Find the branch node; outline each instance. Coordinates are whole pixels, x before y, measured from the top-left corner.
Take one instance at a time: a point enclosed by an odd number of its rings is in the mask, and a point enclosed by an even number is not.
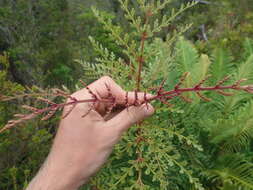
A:
[[[212,75],[207,75],[204,79],[199,82],[195,87],[195,89],[199,89],[211,76]]]

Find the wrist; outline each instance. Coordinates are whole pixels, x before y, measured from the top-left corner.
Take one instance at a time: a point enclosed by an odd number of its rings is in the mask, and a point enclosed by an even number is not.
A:
[[[75,169],[72,168],[71,165],[67,166],[67,165],[59,167],[59,163],[58,165],[57,162],[51,162],[48,158],[38,173],[31,182],[28,187],[27,190],[46,190],[50,189],[51,190],[77,190],[81,185],[85,183],[86,179],[80,179],[80,177],[79,172]]]

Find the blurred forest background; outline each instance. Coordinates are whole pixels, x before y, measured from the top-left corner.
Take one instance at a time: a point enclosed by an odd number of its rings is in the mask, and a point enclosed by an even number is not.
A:
[[[41,88],[59,87],[63,85],[74,91],[77,81],[81,78],[88,82],[92,80],[81,64],[74,60],[84,60],[90,63],[95,63],[97,55],[88,39],[90,35],[95,39],[117,55],[121,57],[121,53],[115,45],[114,40],[108,36],[108,31],[104,30],[94,17],[90,7],[95,6],[109,18],[124,25],[123,13],[117,0],[0,0],[0,94],[8,95],[14,92],[25,92],[25,87],[31,87],[35,85]],[[162,39],[170,32],[176,29],[179,25],[193,23],[192,27],[184,33],[185,38],[191,41],[199,52],[211,55],[214,50],[221,49],[228,55],[231,61],[236,62],[243,60],[246,53],[244,48],[245,42],[252,43],[253,35],[253,0],[242,0],[238,1],[230,0],[200,0],[199,4],[178,17],[170,27],[164,29],[160,35]],[[57,124],[58,118],[45,122],[34,120],[27,123],[21,128],[12,130],[0,135],[0,189],[7,190],[16,190],[24,188],[36,172],[47,155]],[[17,105],[29,101],[25,99],[9,103],[0,102],[0,126],[2,126],[11,118],[13,114],[19,112]],[[173,0],[161,14],[169,14],[172,7],[178,8],[181,3],[185,3],[190,0]],[[132,0],[131,4],[135,7],[136,1]]]

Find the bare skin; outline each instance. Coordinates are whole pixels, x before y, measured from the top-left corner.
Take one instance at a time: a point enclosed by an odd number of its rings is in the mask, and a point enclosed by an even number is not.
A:
[[[43,166],[38,173],[30,183],[27,190],[76,190],[82,185],[86,183],[90,177],[98,171],[106,161],[112,151],[113,147],[120,139],[120,138],[125,131],[134,124],[150,116],[155,112],[153,108],[149,103],[148,105],[132,106],[127,109],[120,110],[120,112],[111,113],[106,119],[104,116],[108,105],[102,104],[96,104],[95,110],[92,110],[87,116],[82,117],[91,106],[87,103],[77,105],[68,117],[61,120],[58,131],[51,150],[48,157]],[[125,98],[126,92],[109,77],[103,77],[88,86],[94,93],[102,98],[108,97],[108,91],[105,85],[105,82],[109,87],[112,94],[116,99],[117,104],[122,104]],[[88,99],[92,98],[91,94],[85,88],[71,95],[77,99]],[[130,103],[135,101],[135,94],[131,91],[128,96],[128,102]],[[141,102],[144,98],[144,93],[138,93],[138,97]],[[69,108],[66,107],[64,111],[66,113]]]

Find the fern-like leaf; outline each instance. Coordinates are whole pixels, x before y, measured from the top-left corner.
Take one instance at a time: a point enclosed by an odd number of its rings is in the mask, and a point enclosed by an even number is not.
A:
[[[225,50],[221,48],[218,48],[214,50],[212,56],[212,62],[211,66],[210,73],[211,74],[213,79],[214,79],[214,83],[222,79],[226,76],[227,76],[227,73],[231,73],[231,68],[233,64],[232,63],[232,58],[229,53]]]
[[[211,137],[210,141],[220,146],[221,150],[224,152],[238,152],[242,150],[249,145],[250,141],[253,137],[253,102],[250,102],[241,108],[228,119],[219,119],[213,122],[210,129],[210,137]]]
[[[243,159],[242,160],[242,156],[234,155],[230,155],[226,156],[223,156],[223,160],[219,163],[220,165],[221,166],[214,169],[208,171],[209,178],[213,181],[222,181],[223,184],[220,186],[225,188],[226,190],[229,185],[232,189],[248,190],[252,190],[253,188],[253,164]]]

